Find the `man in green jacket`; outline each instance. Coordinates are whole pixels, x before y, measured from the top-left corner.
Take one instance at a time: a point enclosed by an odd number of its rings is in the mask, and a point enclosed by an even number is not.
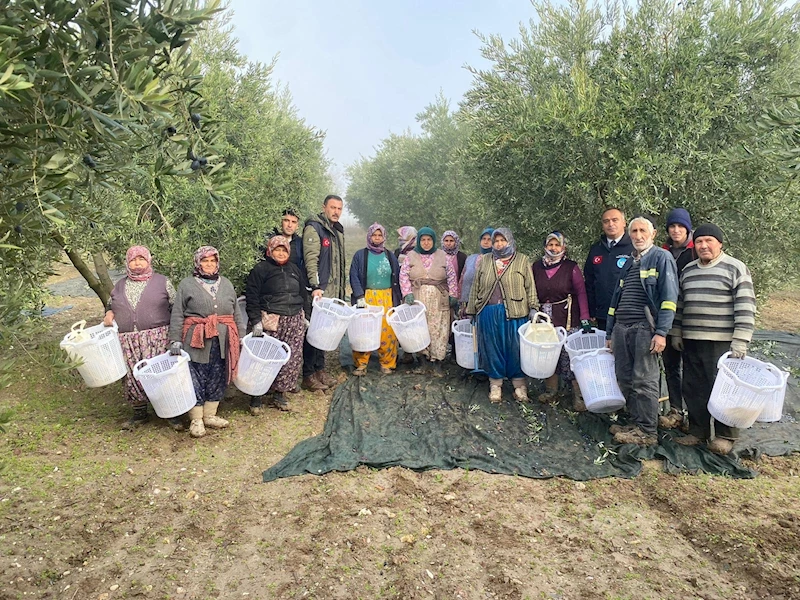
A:
[[[323,200],[323,212],[306,220],[303,232],[303,255],[312,299],[320,297],[344,299],[346,288],[344,230],[339,222],[343,209],[343,202],[340,196],[330,194]],[[337,380],[325,372],[325,352],[314,347],[305,340],[304,347],[303,380],[302,385],[305,389],[315,391],[329,389],[337,384]],[[310,309],[306,318],[312,318]]]

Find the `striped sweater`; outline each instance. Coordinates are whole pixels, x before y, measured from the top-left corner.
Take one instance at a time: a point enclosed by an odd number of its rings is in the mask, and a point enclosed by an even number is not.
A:
[[[740,340],[748,344],[751,340],[755,323],[755,296],[751,275],[744,263],[723,253],[705,266],[696,260],[687,264],[680,277],[680,294],[672,334],[686,339],[716,341]]]

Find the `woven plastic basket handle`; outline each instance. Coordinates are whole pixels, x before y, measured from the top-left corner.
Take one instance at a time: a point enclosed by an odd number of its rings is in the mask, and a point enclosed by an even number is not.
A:
[[[783,379],[784,373],[771,363],[767,363],[756,359],[750,359],[762,363],[765,369],[777,376],[779,383],[771,386],[759,386],[751,384],[743,380],[725,364],[725,360],[731,356],[731,352],[727,352],[722,355],[718,361],[718,369],[723,370],[739,385],[748,389],[754,392],[762,394],[766,392],[778,390],[784,386],[785,380]],[[749,357],[745,357],[743,360],[748,360]]]

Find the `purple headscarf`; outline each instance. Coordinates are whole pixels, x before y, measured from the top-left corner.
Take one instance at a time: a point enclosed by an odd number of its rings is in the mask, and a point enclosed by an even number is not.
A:
[[[398,247],[400,250],[400,254],[405,254],[414,249],[415,244],[416,242],[417,232],[416,228],[409,226],[403,226],[397,229],[398,237]]]
[[[143,246],[133,246],[126,251],[126,268],[128,280],[136,281],[146,281],[150,279],[153,274],[151,253],[147,247]],[[134,270],[128,264],[136,257],[142,257],[147,263],[146,268]]]
[[[458,253],[460,245],[460,239],[456,232],[451,230],[448,230],[443,233],[441,240],[441,246],[445,253],[449,255],[455,255]],[[456,243],[452,250],[448,250],[445,248],[444,241],[447,236],[453,237]]]
[[[384,248],[386,235],[386,231],[384,227],[379,223],[375,222],[368,229],[366,239],[367,243],[367,247],[372,253],[379,254],[384,252]],[[384,241],[379,245],[374,245],[371,239],[373,235],[377,231],[381,231],[384,237]]]
[[[194,256],[194,276],[198,278],[210,281],[216,281],[219,277],[219,253],[217,249],[211,246],[202,246],[195,251]],[[210,257],[211,256],[215,256],[217,260],[217,266],[216,271],[212,274],[208,274],[203,272],[200,261],[204,258]]]

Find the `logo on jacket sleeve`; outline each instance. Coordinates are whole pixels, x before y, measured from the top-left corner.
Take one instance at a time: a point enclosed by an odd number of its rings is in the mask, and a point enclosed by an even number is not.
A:
[[[593,257],[593,263],[594,265],[598,265],[602,263],[603,259],[604,258],[600,255]]]
[[[618,256],[616,263],[617,268],[620,269],[623,267],[628,258],[628,255]]]
[[[322,241],[322,245],[326,247],[329,247],[331,244],[330,240],[328,238],[324,238]]]

